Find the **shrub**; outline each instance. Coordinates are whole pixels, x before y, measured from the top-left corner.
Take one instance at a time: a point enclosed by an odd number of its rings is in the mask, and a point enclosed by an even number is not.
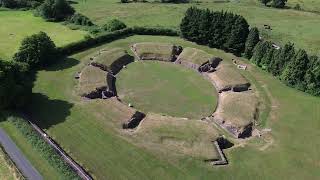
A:
[[[43,0],[0,0],[0,6],[4,6],[3,7],[14,9],[12,8],[34,8],[40,5],[42,1]]]
[[[119,2],[124,3],[128,3],[130,1],[128,0],[122,0]]]
[[[56,53],[56,47],[54,43],[47,34],[43,32],[38,32],[40,33],[29,36],[24,39],[23,40],[19,49],[17,53],[14,54],[13,60],[17,62],[22,62],[26,63],[31,67],[29,68],[33,69],[40,66],[46,66],[50,64],[55,58],[57,54]]]
[[[69,4],[66,0],[45,0],[43,4],[40,5],[37,9],[37,14],[44,18],[45,19],[51,21],[61,21],[71,16],[75,13],[75,11]]]
[[[301,6],[299,5],[301,4],[296,4],[294,7],[295,10],[302,10]]]
[[[113,31],[120,30],[126,28],[126,25],[121,21],[117,19],[113,19],[111,20],[104,25],[103,24],[103,29],[106,31],[112,32]]]
[[[105,32],[93,38],[89,37],[86,39],[75,42],[59,48],[58,49],[61,55],[70,55],[74,53],[82,50],[87,49],[99,44],[104,43],[110,42],[114,40],[118,39],[122,37],[129,36],[134,34],[143,35],[154,35],[175,36],[179,36],[179,32],[175,30],[170,29],[154,28],[136,27],[132,27],[134,28],[127,28],[112,32]]]
[[[72,15],[70,19],[67,21],[70,23],[77,24],[75,25],[88,26],[92,26],[94,25],[92,21],[87,17],[81,14],[77,13],[73,15]]]
[[[272,2],[272,6],[276,8],[284,8],[286,4],[287,0],[273,0]]]

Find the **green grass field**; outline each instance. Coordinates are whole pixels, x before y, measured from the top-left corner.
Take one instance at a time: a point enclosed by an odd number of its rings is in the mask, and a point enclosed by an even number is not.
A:
[[[33,16],[32,12],[28,11],[0,11],[0,25],[1,23],[0,30],[0,58],[8,59],[12,57],[12,56],[18,49],[23,38],[30,35],[43,31],[47,33],[56,44],[57,46],[61,46],[82,39],[86,33],[86,32],[75,30],[71,30],[65,26],[57,23],[49,22],[45,22],[42,18]]]
[[[320,31],[317,30],[320,28],[320,15],[313,13],[297,11],[289,9],[283,10],[265,7],[255,0],[230,1],[229,3],[215,3],[215,1],[203,1],[203,3],[179,4],[144,3],[127,3],[123,4],[119,3],[119,0],[93,0],[87,1],[81,0],[77,0],[78,4],[73,5],[80,12],[91,18],[96,24],[103,24],[113,18],[117,18],[123,21],[129,26],[156,26],[176,28],[178,27],[186,9],[191,6],[195,6],[217,10],[231,11],[235,13],[243,15],[248,21],[251,26],[257,26],[262,32],[263,37],[266,39],[270,39],[277,43],[285,43],[289,41],[295,43],[297,47],[304,48],[312,53],[319,54],[320,40],[316,38],[320,36]],[[303,0],[303,1],[306,6],[320,9],[319,2],[314,0]],[[270,25],[273,31],[264,30],[263,25],[266,24]],[[289,0],[290,4],[296,4],[293,2],[302,1],[300,0]]]
[[[208,116],[212,114],[215,108],[217,100],[217,93],[214,87],[209,81],[204,79],[201,75],[193,70],[190,70],[176,64],[150,61],[139,61],[130,64],[118,74],[116,84],[118,96],[127,104],[131,103],[136,108],[144,112],[153,112],[177,117],[200,118]]]
[[[39,125],[45,129],[56,140],[79,162],[85,166],[97,179],[124,179],[128,177],[132,179],[153,179],[159,177],[163,179],[317,179],[320,175],[318,170],[320,166],[319,162],[320,132],[320,116],[319,112],[320,106],[320,98],[311,96],[286,86],[267,73],[252,67],[244,75],[250,77],[261,95],[268,99],[263,101],[267,106],[270,102],[270,107],[263,109],[267,112],[261,112],[267,119],[264,126],[272,129],[272,134],[261,139],[252,139],[240,147],[228,150],[226,154],[231,164],[223,168],[212,167],[194,158],[186,156],[173,157],[168,154],[164,155],[141,147],[129,137],[118,132],[115,127],[117,114],[108,111],[103,104],[83,102],[74,92],[74,88],[77,84],[73,77],[74,73],[81,69],[86,63],[85,56],[102,48],[121,47],[128,50],[129,44],[148,41],[173,43],[188,47],[194,47],[204,50],[213,55],[218,56],[231,63],[231,58],[237,58],[221,51],[198,45],[173,37],[147,36],[134,36],[128,38],[115,41],[109,44],[82,52],[45,70],[38,72],[37,79],[35,83],[33,100],[29,107],[34,117],[40,121]]]

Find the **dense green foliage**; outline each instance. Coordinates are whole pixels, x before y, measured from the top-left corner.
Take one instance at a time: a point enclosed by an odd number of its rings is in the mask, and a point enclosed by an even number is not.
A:
[[[46,159],[49,163],[50,164],[59,171],[61,175],[60,179],[80,179],[77,175],[60,157],[51,146],[46,143],[40,136],[31,126],[28,122],[22,119],[18,118],[9,118],[9,121],[14,124],[17,128],[27,139],[32,145],[33,148],[39,152],[39,155]]]
[[[38,32],[40,33],[36,34],[26,37],[22,42],[18,52],[14,55],[13,60],[19,62],[23,62],[29,64],[31,69],[41,66],[45,66],[50,64],[54,59],[55,61],[56,53],[56,47],[54,43],[47,34],[43,32]]]
[[[123,29],[127,27],[123,22],[117,19],[112,19],[102,26],[102,27],[105,31],[109,31],[110,32]]]
[[[185,15],[181,22],[180,27],[182,36],[187,39],[204,45],[209,45],[210,47],[222,49],[235,54],[238,55],[244,51],[245,45],[246,40],[249,33],[249,26],[246,20],[242,16],[227,12],[213,12],[208,9],[205,10],[196,8],[197,7],[192,7],[187,10]]]
[[[253,50],[256,45],[259,41],[259,30],[255,27],[253,28],[251,28],[247,39],[246,42],[245,47],[244,56],[249,59],[251,58],[253,54]]]
[[[251,61],[263,69],[269,72],[278,77],[287,85],[315,95],[320,95],[320,62],[317,56],[313,56],[309,57],[306,51],[302,49],[296,51],[293,44],[291,43],[286,44],[286,45],[278,50],[274,48],[272,43],[267,41],[263,41],[258,43],[254,49],[254,52]]]
[[[79,13],[75,13],[77,14],[72,15],[68,21],[70,23],[77,24],[75,25],[88,26],[92,26],[94,25],[92,21],[87,17]]]
[[[273,0],[258,0],[265,5],[266,7],[268,3],[272,1]]]
[[[287,0],[273,0],[272,2],[272,6],[276,8],[284,8],[287,2]]]
[[[27,102],[29,95],[30,97],[32,85],[30,76],[28,73],[28,65],[21,63],[11,62],[5,61],[0,59],[0,110],[2,109],[13,108],[18,108],[24,105]]]
[[[18,8],[34,8],[40,5],[43,1],[44,0],[0,0],[0,6],[13,9]]]
[[[266,6],[271,2],[271,6],[277,8],[284,8],[287,2],[287,0],[258,0]]]
[[[45,0],[43,4],[40,5],[37,9],[37,14],[44,18],[45,19],[51,21],[61,21],[71,16],[75,13],[75,11],[66,0]]]
[[[159,28],[153,28],[137,27],[133,27],[131,28],[127,28],[116,31],[103,33],[93,38],[89,38],[72,43],[62,47],[58,48],[60,54],[65,55],[70,55],[76,52],[90,48],[100,44],[110,42],[114,40],[118,39],[122,37],[130,36],[135,34],[140,35],[155,35],[174,36],[178,36],[179,34],[180,33],[175,30],[171,29]]]

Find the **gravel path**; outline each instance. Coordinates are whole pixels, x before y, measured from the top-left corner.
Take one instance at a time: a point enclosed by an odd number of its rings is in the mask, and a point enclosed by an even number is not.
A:
[[[21,172],[26,179],[35,180],[41,180],[43,179],[41,175],[39,173],[31,164],[26,158],[15,144],[5,132],[4,130],[0,128],[0,143],[3,147],[6,152],[17,167]]]

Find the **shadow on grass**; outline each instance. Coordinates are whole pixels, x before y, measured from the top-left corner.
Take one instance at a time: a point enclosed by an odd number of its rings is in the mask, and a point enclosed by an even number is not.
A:
[[[74,66],[78,65],[81,62],[78,60],[73,58],[65,57],[67,58],[62,58],[58,59],[58,60],[48,67],[43,70],[50,71],[58,71],[71,68]]]
[[[70,110],[73,106],[73,104],[62,100],[52,99],[50,99],[46,96],[42,94],[38,93],[33,93],[31,99],[30,104],[26,106],[26,112],[33,122],[43,129],[49,129],[51,126],[64,122],[66,119],[70,114]]]

